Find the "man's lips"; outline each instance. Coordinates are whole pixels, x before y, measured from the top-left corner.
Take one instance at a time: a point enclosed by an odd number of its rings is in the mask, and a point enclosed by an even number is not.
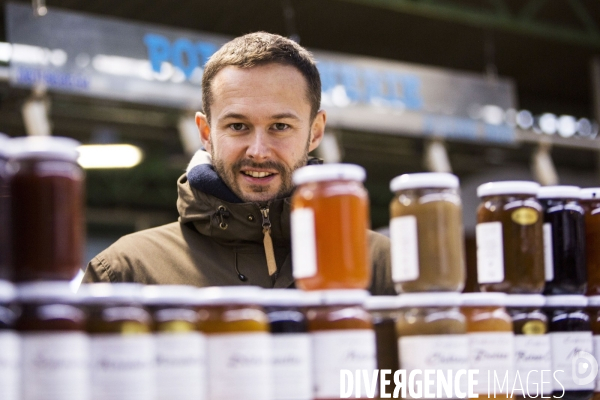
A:
[[[275,179],[279,174],[276,172],[271,171],[249,170],[240,171],[240,175],[242,176],[243,180],[249,183],[254,184],[265,184],[269,183]]]

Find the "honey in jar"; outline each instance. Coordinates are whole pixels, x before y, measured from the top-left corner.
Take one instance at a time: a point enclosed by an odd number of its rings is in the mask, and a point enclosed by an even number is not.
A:
[[[8,281],[12,280],[13,274],[11,257],[10,232],[10,200],[8,163],[8,159],[10,140],[7,136],[0,134],[0,280]]]
[[[390,206],[390,231],[392,266],[392,276],[398,292],[449,291],[462,291],[466,279],[461,199],[458,192],[459,182],[455,175],[444,173],[418,173],[402,175],[392,180],[389,187],[395,194]]]
[[[367,289],[371,279],[371,269],[368,251],[367,230],[369,226],[368,203],[368,195],[362,184],[366,175],[362,167],[349,164],[327,164],[306,166],[297,170],[293,175],[294,183],[298,186],[292,198],[292,210],[291,219],[293,271],[297,287],[304,290],[339,289]]]
[[[10,283],[6,281],[0,281],[0,399],[15,400],[19,398],[19,375],[20,353],[20,338],[14,327],[15,321],[19,310],[15,308],[14,303],[16,292],[14,286]]]
[[[477,271],[479,287],[484,292],[528,293],[541,293],[545,285],[543,239],[543,210],[536,197],[539,187],[538,183],[525,181],[503,181],[486,183],[478,187],[477,193],[482,200],[477,212],[476,238],[477,242]]]
[[[514,380],[514,337],[512,319],[504,307],[506,295],[502,293],[468,293],[461,295],[462,311],[465,316],[469,353],[469,369],[479,370],[478,379],[478,384],[474,386],[474,393],[479,394],[479,398],[509,398]],[[510,384],[502,387],[495,384],[495,376],[501,384],[506,376]]]
[[[587,295],[600,295],[600,188],[586,188],[580,190],[581,205],[585,212],[585,242],[587,270],[588,279],[587,290]]]

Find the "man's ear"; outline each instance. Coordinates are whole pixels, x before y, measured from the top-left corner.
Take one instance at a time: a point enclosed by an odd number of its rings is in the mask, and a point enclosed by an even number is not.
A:
[[[312,124],[311,129],[311,133],[309,148],[309,152],[317,148],[323,138],[326,122],[326,113],[323,109],[317,113],[317,114]]]
[[[198,128],[201,141],[205,149],[209,152],[211,152],[211,147],[210,149],[211,144],[210,137],[211,130],[210,125],[205,115],[200,112],[196,112],[195,117],[195,122]]]

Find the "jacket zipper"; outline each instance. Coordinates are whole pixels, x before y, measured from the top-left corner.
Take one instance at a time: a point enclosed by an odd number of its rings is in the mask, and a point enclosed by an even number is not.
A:
[[[262,218],[263,236],[264,234],[263,242],[266,258],[268,268],[269,276],[274,277],[276,280],[277,274],[277,267],[275,259],[274,252],[273,244],[271,236],[271,224],[269,216],[269,206],[260,208]]]

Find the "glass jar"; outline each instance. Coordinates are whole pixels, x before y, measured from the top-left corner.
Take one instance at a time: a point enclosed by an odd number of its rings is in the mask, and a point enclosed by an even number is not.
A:
[[[7,167],[10,139],[6,136],[0,133],[0,280],[5,280],[10,281],[13,277],[13,273],[11,257],[10,235],[10,202],[9,175]]]
[[[144,303],[152,316],[152,324],[156,357],[156,400],[203,400],[207,398],[206,343],[205,335],[198,331],[199,316],[197,308],[202,304],[197,295],[197,289],[191,286],[175,285],[153,285],[143,287]]]
[[[369,286],[371,278],[370,257],[368,251],[369,205],[367,192],[362,184],[366,175],[365,170],[360,166],[348,164],[327,164],[306,166],[297,170],[293,176],[294,184],[298,186],[292,198],[291,228],[292,242],[293,272],[297,287],[304,290],[339,289],[365,289]]]
[[[14,400],[19,398],[19,373],[20,351],[20,340],[18,335],[14,329],[14,325],[17,314],[17,310],[13,304],[15,299],[16,292],[14,286],[10,283],[6,281],[0,281],[0,399]]]
[[[86,315],[79,305],[77,299],[68,282],[37,282],[18,285],[18,295],[21,311],[14,326],[21,336],[21,382],[20,399],[25,400],[51,399],[86,400],[90,399],[90,389],[88,383],[89,339],[85,331]]]
[[[308,331],[308,322],[302,308],[308,306],[315,305],[313,301],[314,297],[309,293],[291,289],[273,289],[263,291],[261,298],[261,303],[269,320],[271,336],[271,343],[273,396],[273,400],[296,399],[312,399],[313,390],[312,377],[312,348]]]
[[[398,292],[451,291],[462,291],[466,278],[462,216],[462,205],[459,193],[459,181],[455,175],[444,173],[419,173],[402,175],[390,181],[390,189],[396,194],[390,205],[390,230],[392,269],[392,276]]]
[[[142,285],[133,283],[97,283],[81,285],[79,291],[88,311],[88,322],[86,327],[90,337],[90,369],[92,400],[154,400],[156,391],[155,380],[155,362],[156,358],[152,333],[152,318],[142,305]]]
[[[208,399],[227,399],[268,400],[272,399],[269,323],[267,316],[258,304],[262,292],[258,287],[245,286],[241,287],[215,287],[199,289],[197,296],[208,304],[199,311],[199,329],[207,336]]]
[[[587,295],[600,295],[600,188],[587,188],[580,191],[581,206],[583,207],[585,214],[585,244],[587,269]]]
[[[525,293],[542,293],[545,283],[543,241],[543,213],[542,208],[536,197],[539,187],[538,183],[525,181],[489,182],[478,187],[477,194],[482,200],[477,212],[476,238],[477,242],[477,274],[480,290],[486,292]]]
[[[514,379],[514,337],[512,320],[504,306],[506,297],[505,293],[470,293],[461,295],[462,311],[466,318],[466,327],[468,339],[469,355],[469,369],[479,370],[478,383],[474,387],[474,393],[478,393],[480,398],[508,398]],[[496,377],[500,383],[508,376],[509,386],[499,387],[495,382]]]
[[[585,310],[587,306],[587,298],[579,295],[555,295],[546,297],[545,311],[548,317],[549,336],[551,340],[553,377],[552,382],[554,391],[553,396],[576,400],[586,400],[592,397],[595,385],[594,381],[581,385],[575,381],[574,377],[583,378],[575,366],[578,362],[574,359],[580,358],[585,361],[578,353],[583,351],[593,355],[593,345],[590,319]]]
[[[545,303],[544,296],[536,294],[527,295],[513,294],[506,297],[506,305],[513,322],[515,355],[515,370],[524,386],[525,393],[519,393],[525,397],[539,397],[540,393],[546,396],[552,394],[552,371],[550,338],[548,334],[547,317],[542,310]]]
[[[340,370],[346,370],[354,371],[359,370],[367,370],[367,376],[372,376],[372,372],[376,369],[376,342],[372,319],[370,315],[362,305],[369,294],[362,290],[330,290],[320,292],[321,304],[309,309],[307,313],[309,331],[312,337],[313,351],[313,378],[315,390],[313,399],[340,399]]]
[[[9,169],[11,173],[10,184],[12,221],[11,226],[12,238],[11,242],[15,281],[56,280],[71,280],[83,266],[82,256],[84,239],[83,207],[84,195],[84,173],[77,163],[79,143],[69,138],[51,137],[19,137],[11,140]]]
[[[397,329],[400,360],[400,368],[406,370],[407,375],[413,370],[432,370],[441,371],[453,384],[458,371],[468,369],[468,341],[466,333],[465,317],[461,312],[459,307],[461,302],[460,293],[415,293],[401,295],[402,309],[396,325]],[[433,398],[440,388],[443,398],[455,398],[462,393],[464,397],[467,393],[467,375],[461,379],[459,388],[439,387],[440,379],[435,379],[430,393],[424,390],[423,398]]]
[[[589,296],[588,299],[588,314],[590,318],[590,323],[592,331],[593,349],[593,355],[596,360],[600,360],[600,296]],[[593,399],[596,400],[600,400],[600,376],[595,381],[595,385]]]
[[[546,186],[539,189],[538,198],[544,209],[544,226],[545,278],[546,282],[544,294],[582,294],[586,293],[587,274],[585,240],[585,213],[579,202],[580,190],[577,186]]]

